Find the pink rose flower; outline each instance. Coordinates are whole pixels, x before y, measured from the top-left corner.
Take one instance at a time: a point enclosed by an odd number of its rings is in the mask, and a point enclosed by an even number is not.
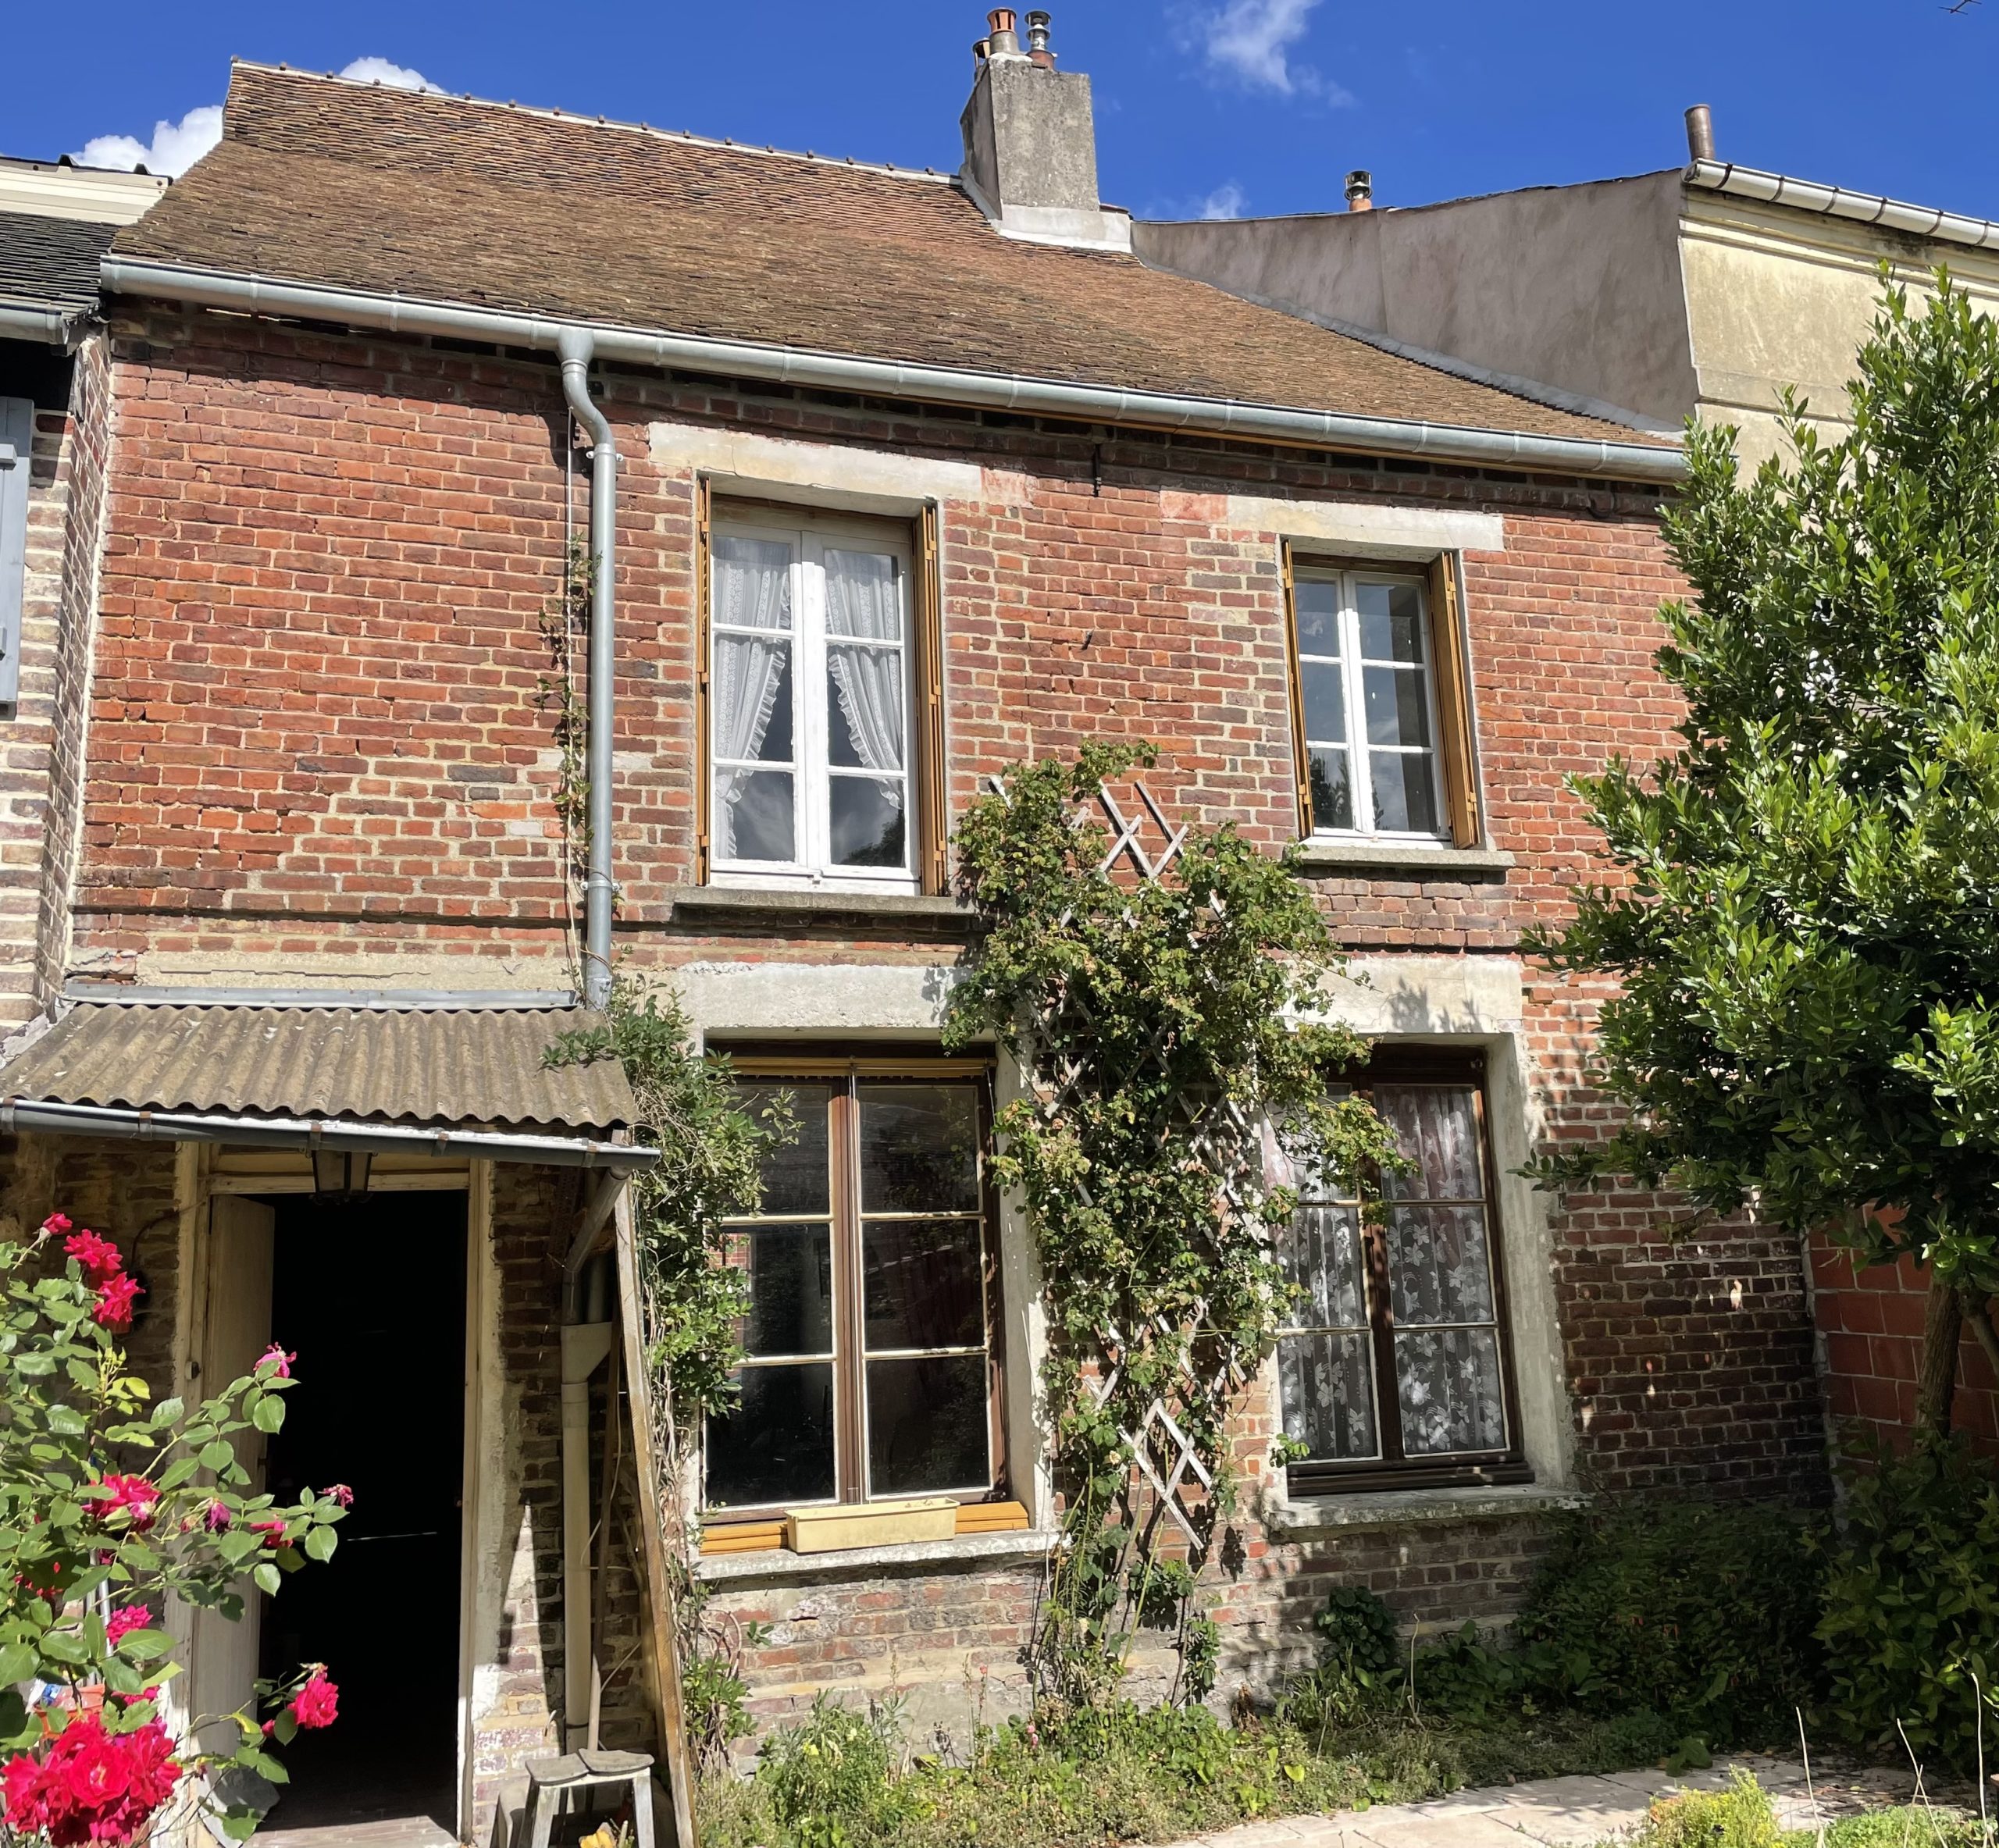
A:
[[[152,1525],[161,1493],[156,1486],[144,1477],[130,1475],[112,1475],[84,1488],[78,1499],[100,1502],[99,1519],[108,1520],[121,1510],[128,1513],[134,1533],[144,1532]]]
[[[116,1245],[87,1228],[73,1233],[65,1240],[65,1254],[79,1262],[93,1286],[102,1286],[123,1273],[123,1259]]]
[[[93,1319],[101,1326],[113,1332],[121,1332],[130,1327],[136,1298],[144,1292],[130,1277],[120,1274],[106,1280],[99,1290],[97,1305],[93,1312]]]
[[[336,1483],[330,1486],[324,1491],[325,1494],[344,1508],[351,1508],[354,1498],[353,1492],[348,1486],[343,1483]]]
[[[124,1636],[134,1632],[148,1628],[152,1621],[150,1611],[143,1605],[126,1606],[112,1612],[106,1621],[107,1637],[114,1649]]]
[[[271,1368],[271,1376],[283,1379],[291,1378],[290,1363],[297,1359],[296,1352],[287,1353],[278,1344],[274,1343],[259,1359],[257,1369],[261,1373],[268,1364],[276,1362]]]
[[[303,1729],[319,1729],[332,1725],[337,1718],[337,1688],[326,1675],[322,1668],[316,1670],[291,1701],[290,1710],[296,1723]]]
[[[60,1236],[71,1230],[73,1222],[65,1215],[58,1211],[49,1215],[41,1225],[40,1230],[44,1235]]]
[[[204,1525],[208,1531],[212,1533],[223,1530],[229,1527],[232,1519],[231,1510],[221,1501],[211,1501],[205,1514]]]

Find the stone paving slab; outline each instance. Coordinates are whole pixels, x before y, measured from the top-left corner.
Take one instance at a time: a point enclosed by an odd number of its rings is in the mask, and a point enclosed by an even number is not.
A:
[[[1812,1828],[1835,1818],[1911,1800],[1914,1777],[1888,1771],[1817,1768],[1809,1779],[1803,1763],[1744,1754],[1676,1775],[1654,1768],[1530,1781],[1502,1787],[1463,1791],[1427,1802],[1252,1823],[1203,1839],[1182,1848],[1588,1848],[1636,1831],[1655,1798],[1681,1791],[1724,1789],[1737,1771],[1748,1771],[1771,1796],[1780,1825],[1787,1830]]]

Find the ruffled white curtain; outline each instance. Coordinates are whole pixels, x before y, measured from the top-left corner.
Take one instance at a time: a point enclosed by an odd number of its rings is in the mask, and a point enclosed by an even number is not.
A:
[[[719,536],[713,553],[713,621],[715,626],[712,707],[714,733],[711,750],[716,763],[714,821],[718,856],[735,857],[734,810],[747,786],[750,769],[725,767],[725,760],[757,760],[770,725],[791,648],[790,547],[780,542]],[[769,632],[768,635],[724,632],[747,630]]]
[[[828,666],[840,709],[864,767],[899,777],[903,767],[905,719],[901,648],[842,646],[843,641],[899,643],[904,636],[897,561],[889,555],[829,550],[826,555],[828,611]],[[903,786],[899,780],[879,784],[882,796],[900,810]]]

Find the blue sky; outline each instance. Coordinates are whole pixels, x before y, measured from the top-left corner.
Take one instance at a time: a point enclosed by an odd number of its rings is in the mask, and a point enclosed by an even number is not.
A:
[[[1689,101],[1711,103],[1723,158],[1999,219],[1999,0],[1055,0],[1055,47],[1064,64],[1094,77],[1104,195],[1149,216],[1337,209],[1347,169],[1370,167],[1383,205],[1645,170],[1684,158],[1680,112]],[[322,0],[311,7],[265,0],[98,0],[92,5],[12,9],[3,38],[14,73],[63,72],[63,80],[15,81],[0,102],[0,152],[49,158],[110,135],[153,146],[155,125],[220,101],[232,54],[322,69],[380,59],[448,89],[908,165],[957,166],[957,122],[984,9],[957,0],[883,0],[839,8],[816,0],[609,0],[551,7],[538,0]],[[198,145],[205,117],[166,144]]]

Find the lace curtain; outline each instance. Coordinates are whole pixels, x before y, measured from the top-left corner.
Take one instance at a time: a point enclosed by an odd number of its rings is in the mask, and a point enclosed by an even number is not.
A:
[[[716,763],[713,824],[718,857],[735,857],[734,812],[753,771],[728,764],[759,758],[781,689],[786,685],[791,644],[790,547],[781,542],[718,536],[712,557],[714,640],[712,757]]]
[[[828,674],[854,747],[864,767],[894,777],[878,785],[883,797],[900,811],[902,799],[905,721],[901,648],[844,645],[857,643],[900,643],[903,639],[901,589],[896,560],[890,555],[828,550],[825,560]]]

